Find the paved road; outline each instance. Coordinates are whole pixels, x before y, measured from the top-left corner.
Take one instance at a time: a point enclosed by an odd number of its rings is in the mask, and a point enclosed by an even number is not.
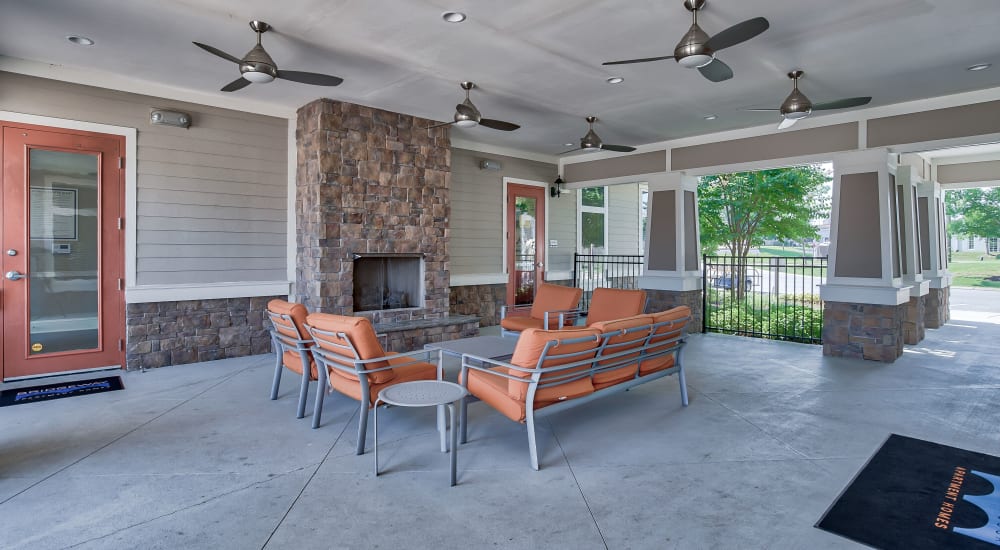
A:
[[[974,321],[1000,324],[1000,289],[985,289],[952,287],[950,295],[950,303],[951,319],[957,321]]]

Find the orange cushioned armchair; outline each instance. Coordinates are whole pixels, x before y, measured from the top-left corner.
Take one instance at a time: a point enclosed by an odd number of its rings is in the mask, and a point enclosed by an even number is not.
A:
[[[538,286],[533,304],[522,306],[504,306],[501,310],[501,326],[503,335],[517,334],[529,328],[533,328],[546,330],[557,329],[569,324],[573,324],[579,314],[579,304],[582,293],[582,289],[574,287],[569,287],[552,284],[543,283]]]
[[[319,365],[320,391],[316,400],[312,427],[317,428],[320,423],[323,400],[323,390],[329,383],[329,388],[361,402],[361,410],[359,414],[359,427],[356,452],[360,455],[364,453],[369,412],[381,390],[392,385],[410,381],[441,379],[440,350],[421,350],[399,354],[385,352],[368,318],[315,313],[307,316],[306,325],[315,343],[312,351]],[[442,427],[443,417],[439,413],[438,422],[439,432]]]
[[[587,396],[595,391],[590,371],[601,341],[600,330],[584,328],[569,328],[562,330],[547,330],[528,328],[521,333],[509,363],[464,355],[460,382],[474,396],[485,402],[515,422],[526,423],[531,465],[534,470],[539,469],[535,432],[535,411],[563,401]],[[460,426],[462,443],[467,440],[467,399],[462,401]],[[537,384],[528,384],[526,380],[534,380]]]
[[[276,357],[276,366],[270,396],[271,401],[277,399],[283,367],[301,376],[297,413],[296,418],[303,418],[306,405],[309,380],[318,380],[318,374],[311,352],[312,340],[304,326],[308,314],[306,308],[301,304],[275,299],[267,303],[267,312],[273,326],[271,333],[273,346]],[[303,365],[309,365],[309,370],[305,375]]]
[[[646,305],[646,294],[644,290],[639,290],[604,288],[594,288],[591,298],[586,320],[586,325],[591,326],[597,323],[627,318],[642,314]]]

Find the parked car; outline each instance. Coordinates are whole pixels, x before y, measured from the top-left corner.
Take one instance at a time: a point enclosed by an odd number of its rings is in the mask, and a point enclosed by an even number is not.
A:
[[[712,285],[717,288],[728,289],[732,289],[734,280],[732,276],[728,275],[722,275],[724,276],[715,277],[712,281]],[[751,288],[754,286],[754,278],[752,275],[748,275],[745,281],[745,288]]]

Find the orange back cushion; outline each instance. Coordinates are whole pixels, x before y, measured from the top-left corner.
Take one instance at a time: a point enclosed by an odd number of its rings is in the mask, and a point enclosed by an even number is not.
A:
[[[306,320],[308,313],[306,308],[302,304],[289,302],[284,300],[275,299],[268,302],[267,307],[269,312],[279,315],[288,315],[292,322],[290,323],[285,319],[274,317],[271,318],[275,328],[279,333],[292,338],[300,340],[304,340],[309,339],[308,333],[305,329]]]
[[[529,328],[520,334],[513,356],[510,361],[513,365],[532,369],[538,367],[543,352],[548,342],[555,341],[560,343],[549,350],[549,355],[542,368],[553,367],[594,358],[599,344],[600,332],[594,329],[545,330]],[[555,401],[567,398],[579,397],[593,392],[593,384],[589,377],[537,389],[535,396],[535,402]],[[513,399],[525,402],[528,388],[527,383],[511,379],[508,384],[508,395]],[[542,379],[565,376],[570,373],[589,369],[590,364],[585,364],[579,367],[542,375]],[[532,374],[510,369],[510,375],[522,378],[530,378]],[[582,337],[589,337],[586,341],[572,344],[566,344],[562,342]]]
[[[545,312],[577,309],[582,295],[582,289],[574,287],[568,287],[543,283],[539,285],[529,316],[536,319],[544,319]],[[550,327],[553,327],[553,323],[558,324],[558,314],[550,320]]]
[[[605,321],[592,324],[590,328],[597,329],[603,334],[607,334],[625,329],[625,333],[609,338],[605,349],[604,354],[613,354],[622,353],[629,350],[636,349],[635,353],[612,359],[599,361],[599,365],[605,365],[621,363],[629,359],[636,359],[639,354],[638,348],[645,344],[646,337],[649,336],[649,330],[633,330],[639,327],[651,325],[653,321],[653,315],[644,314],[611,321]]]
[[[367,318],[346,316],[322,313],[314,313],[307,316],[306,323],[316,329],[334,333],[344,333],[357,352],[357,359],[372,359],[386,356],[371,323]],[[350,351],[333,345],[347,345],[346,341],[335,336],[316,335],[316,346],[331,354],[342,357],[337,362],[346,366],[354,367],[355,357],[350,356]],[[368,378],[371,383],[378,384],[388,382],[396,376],[392,369],[371,374]],[[388,361],[380,361],[364,365],[366,369],[374,369],[388,366]]]
[[[687,323],[666,325],[657,328],[654,334],[650,340],[650,351],[654,353],[662,353],[677,346],[676,342],[670,345],[655,346],[657,342],[679,337]],[[671,321],[675,321],[690,317],[691,311],[688,306],[678,306],[668,310],[651,314],[653,324]],[[661,356],[642,363],[641,368],[644,370],[654,367],[666,361],[671,361],[671,356]]]
[[[596,288],[592,295],[587,320],[588,327],[595,323],[625,318],[642,314],[645,306],[646,294],[644,290],[636,290],[601,288]]]

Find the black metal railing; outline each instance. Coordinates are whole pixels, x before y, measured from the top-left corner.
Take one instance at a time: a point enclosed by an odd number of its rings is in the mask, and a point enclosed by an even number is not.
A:
[[[827,257],[767,257],[703,256],[703,327],[705,331],[817,344],[822,343],[823,305],[819,295],[819,285],[826,281]]]
[[[574,258],[573,285],[584,290],[580,308],[584,310],[589,310],[590,297],[594,289],[599,287],[625,289],[636,289],[638,279],[643,273],[644,255],[605,255],[583,254],[575,253]]]

